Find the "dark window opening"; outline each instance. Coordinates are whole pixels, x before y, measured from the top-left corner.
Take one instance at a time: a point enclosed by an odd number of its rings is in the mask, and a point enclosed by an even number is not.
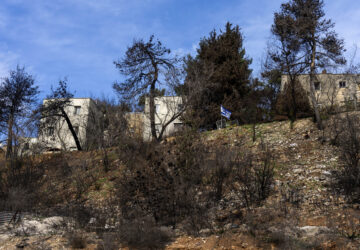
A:
[[[79,127],[77,126],[75,126],[73,127],[76,134],[77,136],[79,132]]]
[[[339,84],[339,88],[345,88],[346,86],[346,82],[344,81],[340,81]]]
[[[47,130],[47,135],[49,136],[53,136],[54,134],[54,127],[48,127]]]
[[[314,87],[316,91],[320,90],[321,86],[320,82],[314,82]]]
[[[81,106],[74,106],[74,115],[79,115],[80,114]]]

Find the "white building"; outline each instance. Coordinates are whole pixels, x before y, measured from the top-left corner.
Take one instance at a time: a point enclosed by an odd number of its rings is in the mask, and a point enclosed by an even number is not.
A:
[[[63,117],[57,116],[53,116],[48,118],[43,118],[40,122],[39,134],[37,138],[25,138],[22,142],[23,146],[21,152],[29,150],[39,152],[44,151],[73,150],[77,149],[76,144],[66,121]],[[100,117],[100,113],[95,102],[90,98],[70,98],[70,104],[65,107],[65,111],[78,137],[80,144],[83,148],[89,140],[90,136],[107,136],[103,134],[95,135],[88,131],[95,131],[96,123]],[[156,110],[155,117],[156,130],[158,135],[163,131],[163,137],[168,136],[181,129],[183,124],[180,119],[180,115],[183,110],[183,102],[181,97],[173,96],[156,97],[154,101]],[[149,100],[147,97],[145,103],[145,108],[144,113],[131,113],[124,115],[128,122],[129,135],[136,137],[140,136],[145,141],[150,141],[152,138],[150,123]],[[52,99],[45,99],[42,104],[46,106]]]
[[[164,137],[168,136],[178,131],[182,128],[183,124],[180,119],[180,115],[183,110],[183,102],[182,97],[176,96],[165,96],[163,97],[155,97],[154,101],[155,103],[155,124],[157,135],[164,129],[163,136]],[[152,138],[150,122],[150,117],[149,98],[146,98],[145,103],[143,123],[143,137],[144,141],[150,141]]]
[[[41,131],[39,131],[38,143],[42,144],[47,150],[75,150],[77,149],[75,141],[71,133],[67,123],[63,117],[54,117],[55,122],[49,122],[48,118],[41,119]],[[80,145],[83,147],[87,140],[89,136],[91,136],[88,132],[90,126],[92,126],[92,120],[93,116],[98,114],[96,104],[91,98],[70,98],[70,105],[65,107],[65,111],[70,120],[80,142]],[[47,105],[47,102],[52,101],[48,99],[43,100],[43,105]]]

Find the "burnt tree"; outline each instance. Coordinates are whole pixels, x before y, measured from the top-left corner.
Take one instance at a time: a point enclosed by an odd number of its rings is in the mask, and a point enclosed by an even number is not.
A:
[[[162,132],[159,136],[156,131],[155,120],[155,104],[154,100],[157,94],[157,87],[161,84],[161,80],[166,80],[168,73],[175,70],[178,60],[170,55],[170,49],[166,48],[159,40],[155,41],[153,34],[147,42],[141,39],[139,40],[135,40],[125,53],[125,57],[114,62],[115,66],[126,79],[122,82],[114,83],[113,88],[120,96],[126,100],[137,98],[145,94],[149,99],[150,123],[152,138],[158,141],[161,141]]]

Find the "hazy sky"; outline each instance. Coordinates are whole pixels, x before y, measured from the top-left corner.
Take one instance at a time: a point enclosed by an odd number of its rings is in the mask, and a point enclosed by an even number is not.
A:
[[[9,69],[15,68],[17,64],[24,65],[28,71],[35,76],[43,96],[49,93],[50,85],[56,85],[60,78],[67,77],[72,90],[76,91],[76,97],[97,96],[105,95],[113,97],[112,83],[121,78],[112,62],[122,57],[134,38],[143,38],[147,40],[152,33],[177,55],[194,54],[200,38],[207,36],[212,29],[223,28],[227,20],[240,26],[245,39],[244,46],[249,57],[253,59],[252,67],[256,76],[260,70],[261,62],[269,36],[274,12],[279,10],[282,0],[163,0],[4,0],[0,0],[0,77],[7,76]],[[345,41],[348,51],[352,51],[355,43],[360,48],[360,0],[325,0],[325,9],[327,18],[331,18],[336,24],[335,29]]]

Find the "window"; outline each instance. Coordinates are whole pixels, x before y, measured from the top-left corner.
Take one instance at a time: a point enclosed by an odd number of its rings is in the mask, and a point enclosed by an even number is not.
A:
[[[321,89],[321,85],[320,82],[314,82],[314,87],[316,91],[319,91]]]
[[[49,136],[53,136],[54,134],[54,127],[48,127],[47,130],[47,135]]]
[[[162,128],[162,125],[160,124],[155,124],[155,129],[157,134],[159,134]]]
[[[339,84],[339,88],[345,88],[346,86],[346,81],[340,81]]]
[[[80,114],[81,106],[74,106],[74,115],[79,115]]]
[[[74,132],[75,130],[76,135],[78,135],[79,131],[79,126],[73,126]]]
[[[183,104],[178,104],[177,107],[177,112],[181,112],[183,108]]]
[[[29,144],[30,143],[25,143],[24,146],[24,150],[29,150],[30,149]]]
[[[159,113],[160,109],[160,104],[155,104],[155,113]]]

